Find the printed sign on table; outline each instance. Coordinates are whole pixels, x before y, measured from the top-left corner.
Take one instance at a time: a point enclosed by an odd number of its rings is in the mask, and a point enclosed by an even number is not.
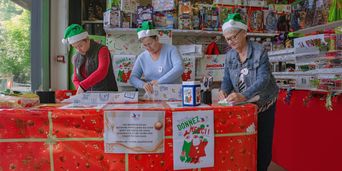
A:
[[[195,168],[214,167],[214,126],[213,113],[212,109],[207,111],[185,111],[173,112],[172,116],[173,130],[173,152],[174,170]]]
[[[105,153],[164,153],[164,127],[165,123],[164,121],[165,111],[104,111],[104,143]]]
[[[113,67],[116,80],[118,86],[130,86],[129,82],[128,81],[130,77],[133,67],[135,59],[135,55],[113,55]]]

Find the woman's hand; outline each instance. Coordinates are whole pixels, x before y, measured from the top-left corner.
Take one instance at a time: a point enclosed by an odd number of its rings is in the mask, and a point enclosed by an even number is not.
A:
[[[157,80],[153,80],[150,82],[152,85],[155,85],[159,82]]]
[[[220,100],[222,100],[226,98],[227,97],[227,93],[221,90],[220,90],[218,94],[219,101]]]
[[[230,102],[236,103],[243,102],[247,100],[245,97],[246,96],[244,96],[240,93],[232,92],[234,93],[229,94],[227,98],[227,101]]]
[[[143,87],[146,92],[150,94],[152,94],[153,90],[153,84],[150,83],[150,82],[146,82],[148,83],[145,83]]]
[[[153,93],[153,86],[157,84],[157,80],[153,80],[150,82],[145,83],[143,87],[145,91],[151,94]]]
[[[80,94],[85,92],[80,85],[77,90],[76,94]]]

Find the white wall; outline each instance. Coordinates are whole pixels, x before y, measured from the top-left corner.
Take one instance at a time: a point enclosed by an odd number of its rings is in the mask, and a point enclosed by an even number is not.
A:
[[[51,6],[51,13],[50,34],[51,38],[50,47],[50,54],[51,76],[51,86],[52,90],[63,89],[68,89],[67,84],[68,80],[67,76],[68,68],[68,61],[67,46],[62,44],[61,40],[63,39],[64,30],[68,25],[68,4],[69,0],[50,0]],[[56,56],[63,55],[65,58],[65,63],[57,62]]]

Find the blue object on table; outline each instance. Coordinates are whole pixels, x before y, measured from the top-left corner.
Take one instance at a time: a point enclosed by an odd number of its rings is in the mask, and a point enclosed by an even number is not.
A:
[[[201,90],[200,83],[196,81],[186,81],[182,83],[182,102],[183,106],[196,106],[201,104]]]

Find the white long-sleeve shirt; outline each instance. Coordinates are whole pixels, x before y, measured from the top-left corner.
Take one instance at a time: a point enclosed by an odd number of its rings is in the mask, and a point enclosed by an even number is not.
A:
[[[145,81],[147,82],[154,80],[157,80],[158,84],[176,84],[181,83],[181,76],[184,70],[183,63],[181,56],[179,52],[175,46],[166,44],[163,45],[161,49],[160,56],[158,60],[154,61],[148,51],[146,50],[140,54],[135,62],[130,79],[130,83],[137,88],[143,88]],[[146,81],[140,80],[143,74]]]

